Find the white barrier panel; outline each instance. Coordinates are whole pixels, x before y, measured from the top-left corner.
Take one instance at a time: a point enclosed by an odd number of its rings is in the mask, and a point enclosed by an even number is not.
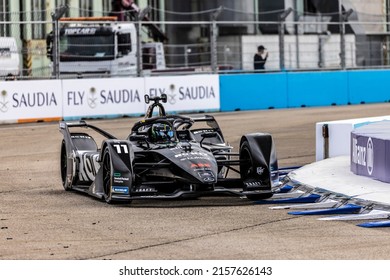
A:
[[[192,75],[190,76],[160,77],[149,77],[145,78],[145,93],[150,95],[151,97],[165,93],[168,98],[168,102],[164,105],[167,112],[186,112],[207,111],[220,110],[220,98],[219,75]]]
[[[316,161],[320,160],[325,159],[325,154],[326,148],[328,151],[328,158],[346,155],[350,155],[350,142],[351,134],[352,130],[359,127],[370,123],[377,122],[385,120],[390,120],[390,116],[380,116],[376,117],[353,119],[324,122],[316,123]],[[328,139],[327,142],[323,135],[323,126],[327,124],[328,130]]]
[[[50,121],[62,119],[62,104],[61,81],[57,80],[48,80],[46,81],[4,81],[0,82],[0,123],[30,122],[39,121]]]
[[[126,115],[139,115],[144,114],[147,106],[144,102],[144,93],[148,94],[153,97],[165,93],[168,97],[168,101],[165,105],[167,112],[188,112],[220,110],[220,100],[219,75],[194,75],[192,76],[165,77],[129,78],[103,79],[89,79],[63,80],[63,89],[64,119],[96,118],[97,117],[116,117]]]
[[[63,98],[64,112],[63,116],[65,120],[72,119],[88,118],[107,117],[117,117],[127,115],[140,115],[144,113],[144,78],[113,78],[109,79],[88,79],[62,80],[63,92]]]
[[[191,76],[161,77],[133,78],[89,79],[55,80],[23,81],[6,81],[0,82],[0,123],[6,123],[44,121],[51,121],[63,119],[68,120],[87,118],[99,118],[144,115],[147,106],[144,102],[144,94],[154,96],[166,93],[169,101],[165,105],[167,112],[185,112],[220,111],[220,88],[218,75],[193,75]]]

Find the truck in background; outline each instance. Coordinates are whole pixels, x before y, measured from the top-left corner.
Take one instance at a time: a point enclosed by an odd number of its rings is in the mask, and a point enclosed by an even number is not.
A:
[[[60,20],[61,26],[59,33],[59,71],[62,76],[67,75],[71,76],[104,75],[112,76],[133,75],[137,73],[137,35],[135,23],[117,21],[115,17],[89,17],[87,18],[63,18]],[[165,69],[165,58],[163,44],[160,42],[142,43],[142,53],[143,69],[153,70],[154,69],[160,70]],[[47,38],[47,55],[53,63],[53,42],[54,38],[51,32]]]
[[[13,79],[20,75],[20,58],[19,56],[20,52],[17,45],[15,38],[11,37],[0,37],[0,76],[2,80],[4,78],[9,80],[11,76]]]

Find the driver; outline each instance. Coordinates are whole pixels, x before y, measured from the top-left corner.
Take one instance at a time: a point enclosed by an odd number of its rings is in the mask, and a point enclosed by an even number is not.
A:
[[[150,129],[150,141],[154,143],[160,143],[173,142],[174,140],[174,133],[171,126],[169,124],[161,123],[154,123]]]

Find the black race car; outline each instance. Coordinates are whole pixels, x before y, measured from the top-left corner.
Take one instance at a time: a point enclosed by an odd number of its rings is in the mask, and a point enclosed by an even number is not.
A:
[[[191,117],[179,115],[167,115],[162,103],[167,102],[167,96],[151,97],[145,95],[145,102],[150,105],[144,119],[135,123],[127,139],[121,140],[101,129],[84,121],[74,122],[61,121],[59,125],[63,138],[61,149],[61,176],[64,189],[81,191],[104,200],[108,203],[121,202],[130,202],[136,199],[153,199],[194,198],[205,195],[228,194],[247,197],[252,200],[266,199],[272,196],[272,182],[278,182],[278,165],[272,135],[264,133],[253,133],[242,136],[238,153],[232,152],[232,147],[226,144],[220,127],[213,116]],[[93,132],[103,138],[101,146],[99,148],[91,134]],[[155,108],[159,110],[158,114],[152,114]]]

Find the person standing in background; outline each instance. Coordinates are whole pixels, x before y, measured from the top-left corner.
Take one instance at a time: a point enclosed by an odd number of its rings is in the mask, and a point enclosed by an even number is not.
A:
[[[257,70],[264,70],[265,68],[265,64],[268,57],[268,53],[266,49],[265,49],[263,45],[259,45],[261,46],[258,46],[258,51],[254,56],[254,69]]]

